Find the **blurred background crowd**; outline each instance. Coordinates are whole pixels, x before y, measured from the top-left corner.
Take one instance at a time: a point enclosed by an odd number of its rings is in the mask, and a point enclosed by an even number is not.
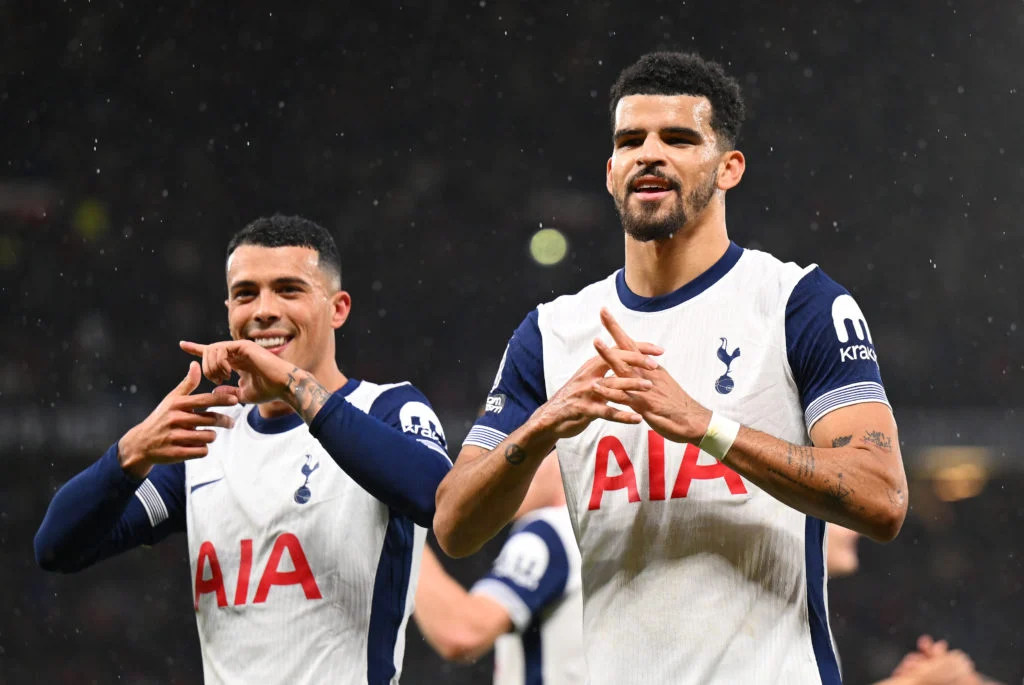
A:
[[[202,680],[184,539],[101,564],[75,578],[45,576],[33,566],[31,539],[54,489],[97,456],[168,391],[188,367],[176,341],[224,339],[224,251],[228,236],[257,215],[301,213],[328,227],[338,240],[354,312],[340,334],[339,355],[345,373],[379,382],[412,379],[441,413],[454,455],[488,389],[507,338],[533,306],[606,275],[622,264],[621,232],[603,180],[611,140],[606,95],[619,69],[655,48],[696,50],[723,63],[742,85],[750,114],[739,144],[749,160],[747,175],[727,201],[732,239],[802,264],[814,262],[853,292],[869,320],[889,396],[896,410],[911,484],[911,512],[900,538],[885,547],[864,543],[862,572],[829,586],[833,626],[848,683],[865,683],[888,674],[922,631],[946,638],[972,655],[980,670],[1006,682],[1020,682],[1024,649],[1024,467],[1022,306],[1024,251],[1021,117],[1024,5],[1017,3],[827,1],[782,3],[427,1],[372,3],[153,3],[0,1],[0,277],[4,322],[0,348],[0,553],[0,683],[190,683]],[[455,668],[437,660],[411,627],[404,683],[486,683],[490,662]],[[484,572],[500,539],[476,558],[447,565],[464,582]],[[540,229],[556,229],[568,247],[537,250]]]

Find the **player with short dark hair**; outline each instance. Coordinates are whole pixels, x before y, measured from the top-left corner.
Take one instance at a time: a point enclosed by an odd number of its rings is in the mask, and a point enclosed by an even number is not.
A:
[[[624,71],[610,94],[614,120],[606,182],[625,231],[625,267],[576,293],[538,306],[515,331],[503,356],[485,413],[468,435],[455,466],[438,489],[434,529],[442,549],[456,557],[472,553],[510,520],[544,456],[557,445],[568,506],[582,557],[585,655],[590,683],[838,684],[840,676],[828,623],[824,561],[826,519],[884,541],[896,537],[907,511],[907,489],[895,421],[880,378],[874,340],[856,300],[815,265],[801,267],[729,241],[724,198],[742,179],[746,159],[735,146],[744,112],[737,85],[720,66],[692,54],[651,53]]]
[[[341,287],[338,251],[328,231],[301,217],[277,216],[255,220],[231,238],[226,262],[228,321],[232,340],[206,345],[182,341],[182,349],[203,359],[190,364],[186,377],[145,420],[129,430],[100,459],[57,491],[35,539],[36,558],[43,569],[70,573],[137,546],[155,544],[174,532],[187,532],[197,621],[206,683],[324,682],[381,685],[399,682],[405,635],[427,525],[431,524],[436,486],[450,468],[442,427],[426,398],[409,383],[380,385],[345,376],[336,363],[334,333],[348,318],[352,299]],[[202,376],[221,384],[237,372],[239,383],[194,395]]]

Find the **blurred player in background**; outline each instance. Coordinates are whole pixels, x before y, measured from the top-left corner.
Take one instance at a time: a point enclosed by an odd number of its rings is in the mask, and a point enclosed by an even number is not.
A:
[[[423,394],[409,384],[380,385],[344,376],[335,359],[335,332],[347,319],[352,300],[341,288],[340,260],[332,236],[319,225],[299,217],[277,216],[255,220],[231,238],[226,266],[228,323],[233,340],[209,345],[182,342],[184,350],[202,357],[202,373],[217,384],[238,372],[239,387],[221,386],[212,393],[193,394],[201,379],[199,363],[192,362],[185,378],[145,420],[128,431],[97,462],[64,485],[55,495],[35,540],[38,563],[48,571],[73,572],[140,545],[152,545],[174,532],[187,531],[198,628],[206,683],[365,683],[376,685],[398,682],[420,555],[433,514],[435,489],[450,466],[441,425]]]
[[[931,636],[923,635],[918,639],[917,650],[906,655],[890,677],[874,685],[999,685],[976,672],[972,661],[962,650],[950,650],[947,641],[935,641]],[[859,567],[859,555],[856,547],[861,534],[829,522],[828,527],[827,569],[829,578],[839,578],[855,574]]]
[[[516,521],[490,573],[466,592],[444,569],[428,547],[424,553],[414,615],[422,634],[441,656],[451,661],[472,662],[495,647],[495,685],[582,685],[585,681],[582,641],[582,596],[579,554],[567,510],[556,456],[552,454],[543,461],[515,517]]]
[[[625,268],[575,294],[541,305],[527,316],[510,340],[488,400],[488,410],[469,433],[455,466],[439,487],[434,529],[442,549],[456,557],[473,553],[514,515],[543,457],[556,445],[569,509],[582,557],[585,659],[591,685],[630,683],[806,685],[841,681],[826,611],[823,520],[833,520],[882,541],[896,537],[907,511],[906,485],[895,422],[881,380],[872,337],[856,300],[814,265],[804,268],[731,243],[726,230],[725,195],[741,181],[746,159],[735,147],[744,112],[739,86],[719,65],[685,53],[651,53],[623,71],[612,90],[613,148],[605,176],[625,231]]]

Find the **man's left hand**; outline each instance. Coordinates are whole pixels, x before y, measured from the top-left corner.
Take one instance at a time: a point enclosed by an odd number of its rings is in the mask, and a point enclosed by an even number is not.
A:
[[[289,374],[295,366],[250,340],[233,340],[209,344],[202,344],[185,341],[179,343],[181,349],[202,359],[203,374],[213,383],[222,384],[229,380],[232,371],[237,372],[239,376],[237,396],[242,403],[264,403],[282,398],[286,391]]]
[[[637,352],[638,345],[622,328],[606,308],[601,309],[601,321],[614,340],[616,347],[612,348],[599,339],[594,340],[594,347],[615,374],[594,382],[594,391],[608,401],[625,405],[637,412],[652,429],[668,440],[680,443],[699,443],[707,430],[711,415],[710,411],[695,401],[662,366],[652,369],[630,364],[621,352]],[[644,378],[652,382],[651,388],[644,390],[625,390],[624,379]]]

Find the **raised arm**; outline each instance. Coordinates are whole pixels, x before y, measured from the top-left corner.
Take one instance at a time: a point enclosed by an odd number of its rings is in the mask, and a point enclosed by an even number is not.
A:
[[[331,396],[314,415],[310,423],[310,433],[317,438],[338,465],[364,489],[385,504],[410,517],[416,524],[429,529],[434,516],[436,491],[441,481],[452,467],[447,455],[440,422],[422,395],[409,385],[388,391],[372,408],[368,415],[338,395]],[[301,404],[301,398],[316,381],[309,373],[295,371],[302,379],[289,397],[297,397],[296,404]]]
[[[238,388],[223,386],[224,392],[232,392],[243,402],[261,403],[275,401],[286,401],[309,425],[310,431],[339,466],[366,491],[388,506],[408,516],[418,525],[429,528],[433,519],[436,488],[452,466],[445,449],[440,422],[421,393],[410,386],[397,394],[406,401],[381,409],[379,416],[365,413],[325,387],[309,372],[298,368],[249,340],[234,340],[205,345],[181,341],[182,349],[203,359],[203,371],[212,382],[225,382],[235,370],[240,376]],[[410,421],[408,427],[402,420],[403,406]],[[437,430],[428,430],[432,424]]]
[[[215,406],[230,406],[238,403],[235,397],[219,393],[192,394],[201,378],[198,364],[192,363],[185,378],[154,410],[145,420],[130,430],[95,463],[73,478],[56,493],[34,540],[37,563],[45,570],[69,573],[80,570],[100,560],[143,544],[153,544],[173,532],[184,530],[185,486],[183,460],[205,456],[217,433],[203,428],[232,426],[230,417],[207,410]]]
[[[795,445],[743,426],[723,462],[781,501],[810,515],[848,527],[881,542],[891,541],[898,534],[907,511],[907,484],[899,448],[896,424],[888,407],[878,403],[864,403],[835,410],[821,419],[810,431],[814,446]]]
[[[461,557],[474,553],[509,522],[519,507],[537,470],[558,439],[579,434],[596,418],[628,423],[639,423],[640,417],[633,412],[614,409],[594,392],[593,383],[608,371],[608,365],[598,356],[586,362],[567,383],[548,399],[545,387],[540,334],[535,310],[516,330],[503,357],[483,415],[470,432],[453,468],[437,490],[437,509],[434,519],[434,532],[443,551],[450,556]],[[642,352],[631,352],[629,359],[636,364],[648,363]],[[642,348],[649,354],[661,354],[661,349],[653,345]],[[634,384],[637,389],[647,387],[648,381],[638,380]]]
[[[145,481],[139,481],[126,474],[119,463],[116,443],[97,461],[66,483],[54,496],[33,541],[36,561],[43,570],[64,573],[76,572],[106,558],[142,545],[152,545],[171,533],[184,530],[184,475],[182,465],[154,467]]]
[[[597,383],[598,392],[605,400],[624,404],[637,411],[654,430],[671,441],[695,444],[784,503],[813,516],[851,528],[878,541],[891,541],[901,528],[908,506],[907,487],[895,421],[883,390],[867,326],[855,302],[843,289],[815,269],[795,289],[786,311],[787,355],[800,396],[813,446],[792,443],[740,425],[701,406],[664,369],[648,370],[615,358],[616,349],[636,349],[636,344],[605,309],[601,319],[617,345],[614,349],[597,340],[594,345],[616,374]],[[623,389],[626,380],[644,377],[653,383],[651,390],[639,392]],[[855,334],[864,342],[850,343]]]

